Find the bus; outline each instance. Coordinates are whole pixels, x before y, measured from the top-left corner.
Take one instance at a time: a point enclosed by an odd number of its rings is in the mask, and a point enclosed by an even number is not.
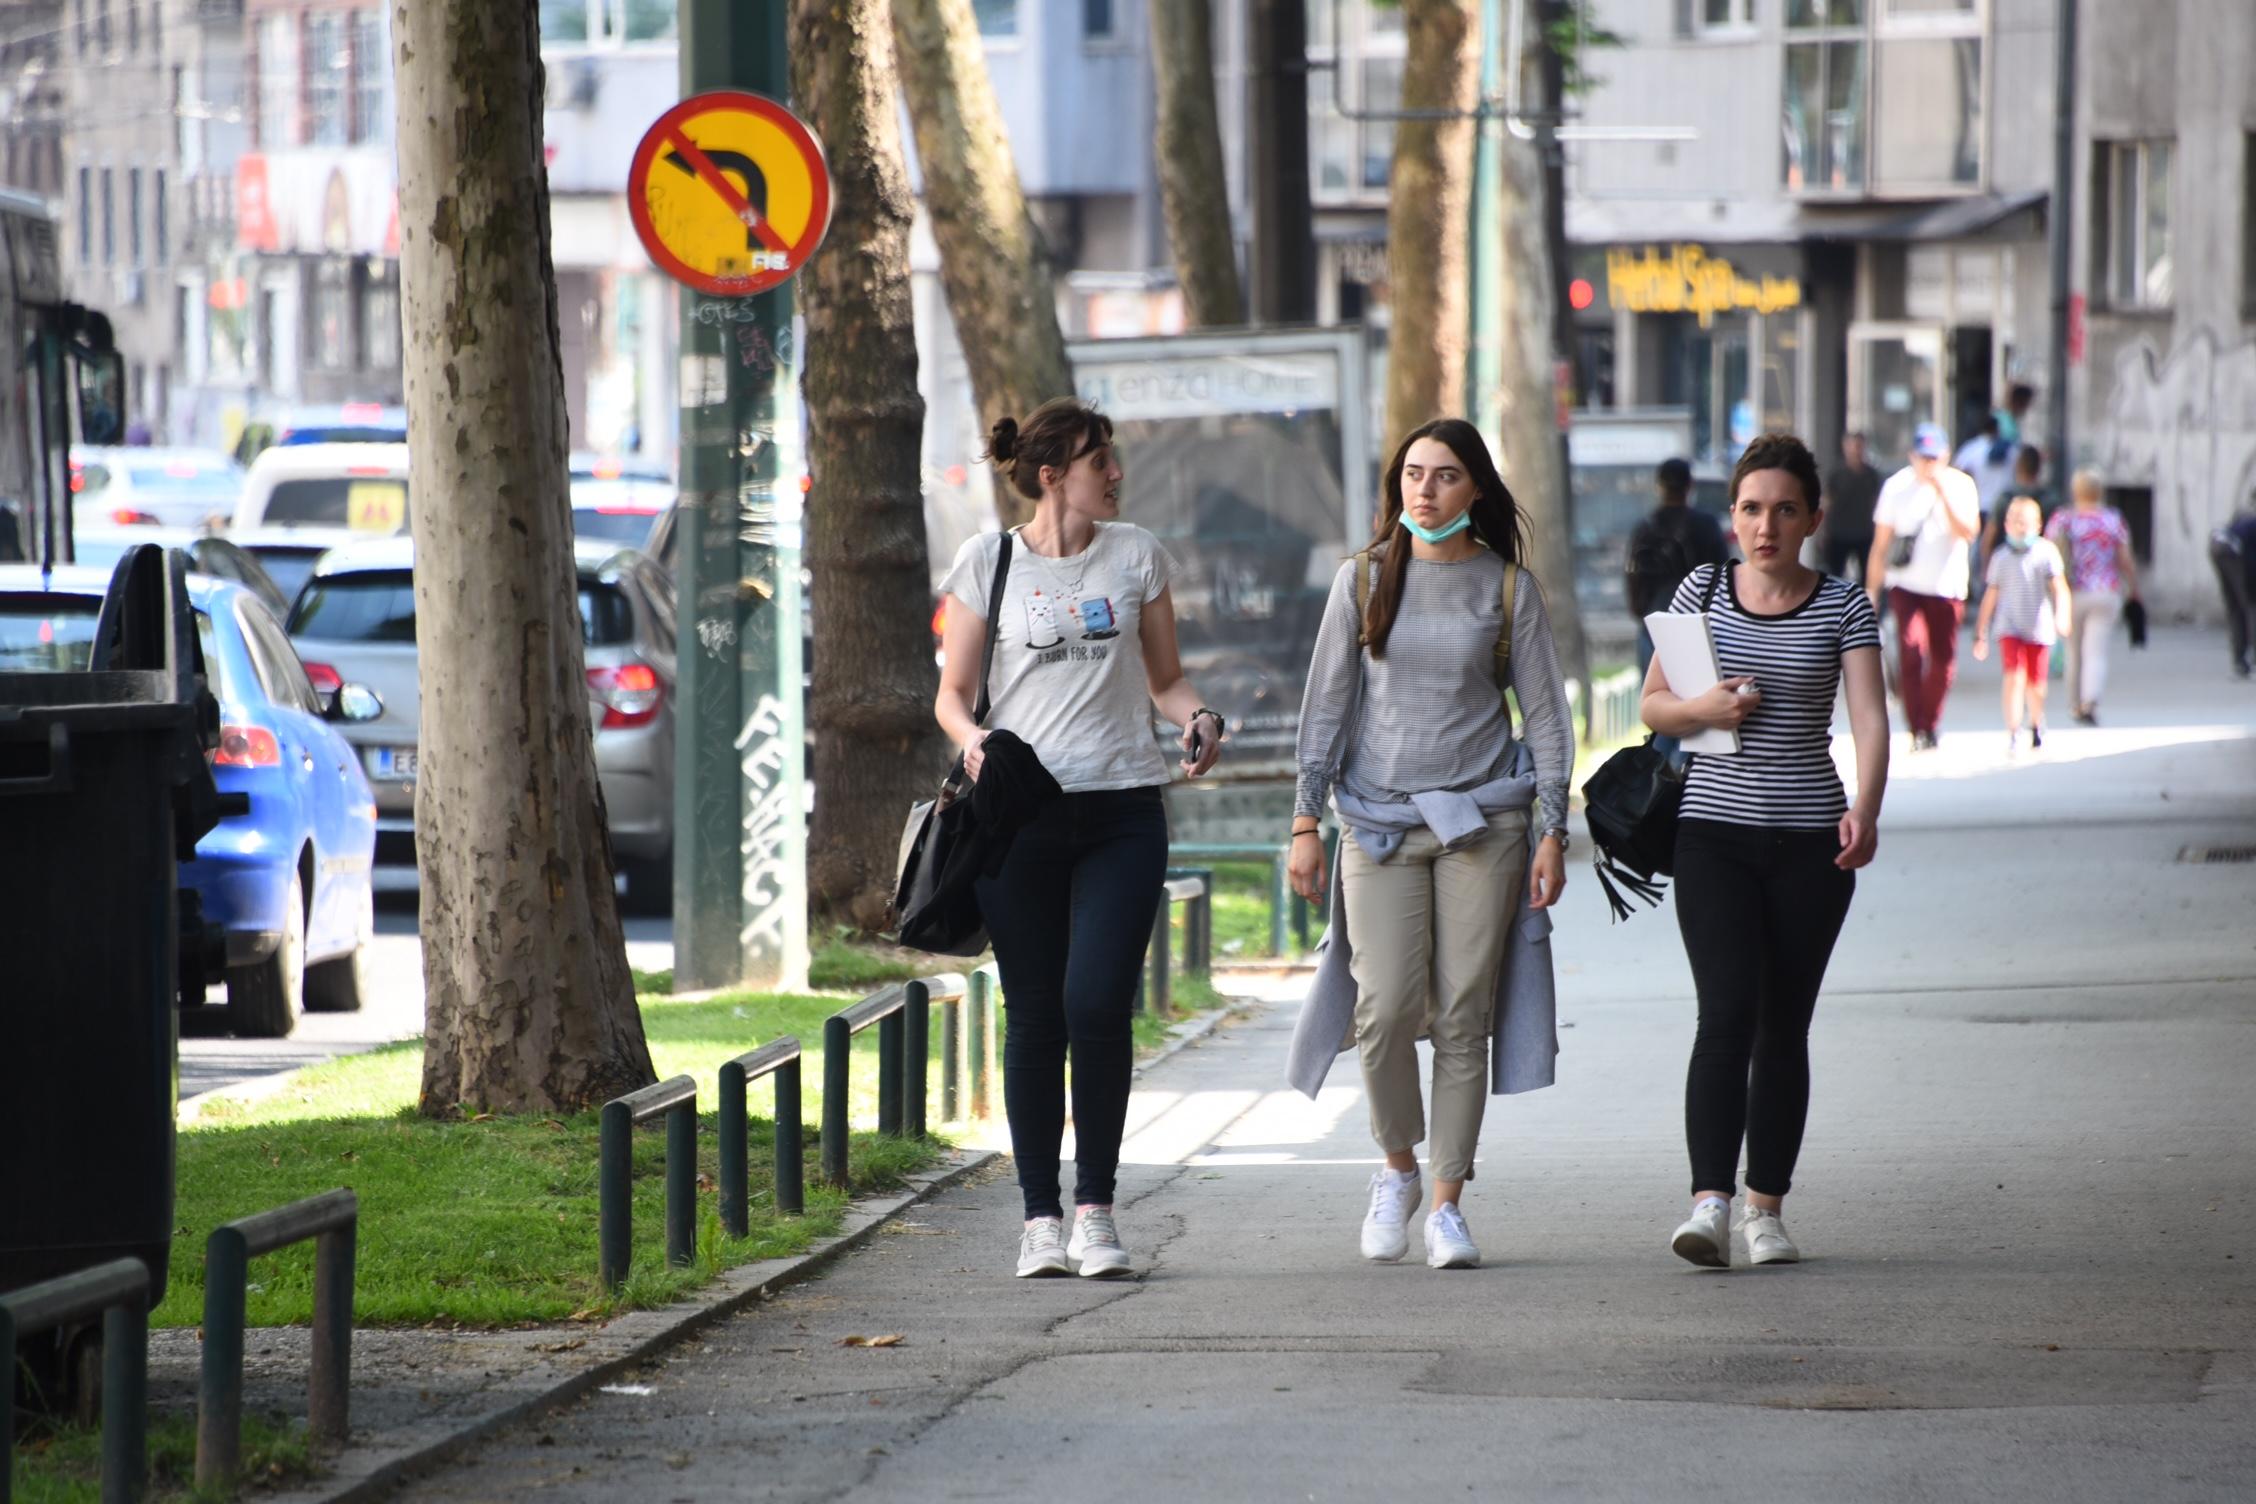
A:
[[[117,443],[125,428],[125,378],[107,316],[64,299],[57,227],[52,209],[40,198],[0,188],[0,514],[0,560],[13,551],[48,566],[73,560],[68,453],[71,443]]]

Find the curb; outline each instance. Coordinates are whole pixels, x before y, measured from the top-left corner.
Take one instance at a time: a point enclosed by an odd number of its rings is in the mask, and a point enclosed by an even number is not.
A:
[[[558,1374],[546,1387],[461,1421],[437,1422],[405,1430],[401,1440],[356,1457],[348,1450],[338,1471],[300,1491],[260,1495],[271,1504],[348,1504],[392,1498],[403,1485],[499,1430],[544,1409],[574,1400],[664,1352],[706,1325],[733,1314],[815,1274],[865,1242],[895,1216],[1002,1158],[998,1151],[960,1152],[938,1171],[910,1177],[908,1192],[856,1202],[847,1213],[841,1234],[792,1258],[764,1260],[723,1272],[701,1298],[657,1310],[627,1313],[605,1328],[628,1344],[591,1366]]]

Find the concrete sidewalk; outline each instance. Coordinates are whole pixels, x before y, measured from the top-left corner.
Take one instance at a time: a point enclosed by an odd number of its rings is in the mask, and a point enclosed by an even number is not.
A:
[[[1680,1103],[1693,1008],[1673,912],[1608,927],[1600,894],[1577,865],[1559,927],[1564,1052],[1556,1089],[1494,1102],[1468,1214],[1489,1263],[1464,1274],[1361,1262],[1354,1247],[1373,1150],[1351,1056],[1314,1103],[1280,1086],[1297,982],[1274,983],[1268,1007],[1151,1073],[1139,1087],[1121,1202],[1140,1278],[1119,1284],[1012,1280],[1017,1193],[1000,1173],[949,1190],[819,1280],[724,1324],[636,1378],[648,1393],[598,1394],[495,1437],[474,1461],[412,1484],[415,1499],[1182,1499],[1552,1498],[1635,1501],[1684,1493],[1824,1499],[2245,1499],[2256,1446],[2256,866],[2182,863],[2181,847],[2256,843],[2256,692],[2226,681],[2220,662],[2212,693],[2139,696],[2127,671],[2103,732],[2142,733],[2020,767],[1945,743],[1899,783],[1815,1022],[1815,1107],[1789,1220],[1809,1259],[1795,1268],[1698,1272],[1665,1250],[1687,1190]],[[1949,725],[1981,737],[1977,668]],[[842,1346],[849,1337],[894,1334],[897,1347]]]

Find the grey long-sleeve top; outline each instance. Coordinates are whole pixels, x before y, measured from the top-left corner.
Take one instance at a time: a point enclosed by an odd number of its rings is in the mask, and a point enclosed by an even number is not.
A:
[[[1296,816],[1319,814],[1336,781],[1368,800],[1395,801],[1438,790],[1465,790],[1490,781],[1509,769],[1513,731],[1494,677],[1494,650],[1501,622],[1502,560],[1486,549],[1459,563],[1411,560],[1400,609],[1383,657],[1374,659],[1360,647],[1352,558],[1337,573],[1321,624],[1307,682],[1297,744]],[[1523,720],[1520,739],[1535,759],[1538,831],[1565,827],[1574,747],[1573,727],[1542,590],[1524,568],[1515,589],[1510,676]]]

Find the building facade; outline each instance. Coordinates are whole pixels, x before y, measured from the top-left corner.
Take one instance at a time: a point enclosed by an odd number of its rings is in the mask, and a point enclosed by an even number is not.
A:
[[[2238,509],[2256,507],[2256,72],[2256,9],[2240,0],[2174,0],[2130,6],[2083,0],[2080,14],[2074,284],[2070,345],[2073,449],[2104,478],[2148,561],[2152,593],[2168,606],[2213,614],[2219,597],[2207,555],[2207,536]]]

